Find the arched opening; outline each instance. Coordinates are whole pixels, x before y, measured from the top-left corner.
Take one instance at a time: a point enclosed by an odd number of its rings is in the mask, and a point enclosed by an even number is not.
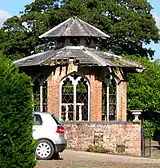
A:
[[[90,96],[89,98],[90,92],[90,88],[88,80],[80,75],[76,74],[72,74],[68,76],[67,76],[61,81],[60,88],[60,95],[61,99],[60,108],[60,119],[66,121],[89,121],[90,108],[89,106]]]

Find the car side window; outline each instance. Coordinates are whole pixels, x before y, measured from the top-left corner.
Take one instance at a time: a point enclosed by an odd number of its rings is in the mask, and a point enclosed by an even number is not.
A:
[[[34,125],[42,125],[42,119],[40,115],[36,114],[34,114]]]

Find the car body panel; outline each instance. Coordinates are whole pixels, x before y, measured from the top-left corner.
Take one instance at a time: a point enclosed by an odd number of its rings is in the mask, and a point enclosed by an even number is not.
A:
[[[58,126],[61,124],[55,117],[54,119],[54,115],[48,112],[33,112],[34,118],[33,130],[32,135],[35,140],[46,139],[50,140],[54,145],[56,149],[56,152],[61,152],[66,148],[67,144],[67,140],[64,134],[62,134],[56,133],[57,127]]]

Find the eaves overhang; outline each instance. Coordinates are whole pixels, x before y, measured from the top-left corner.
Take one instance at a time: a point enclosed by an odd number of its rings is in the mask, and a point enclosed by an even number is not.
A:
[[[79,66],[89,66],[108,67],[118,67],[126,70],[139,72],[143,72],[146,68],[141,64],[132,60],[124,58],[124,57],[113,54],[106,52],[93,49],[82,46],[68,46],[58,50],[52,50],[40,53],[33,55],[14,61],[15,64],[19,67],[41,66],[57,66],[64,65],[68,64],[69,60],[73,58],[73,63]]]

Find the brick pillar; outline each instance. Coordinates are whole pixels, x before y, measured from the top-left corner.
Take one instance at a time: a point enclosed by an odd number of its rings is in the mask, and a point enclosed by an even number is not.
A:
[[[72,63],[73,63],[71,59],[70,61],[71,63],[69,65],[68,70],[67,72],[67,67],[57,67],[55,71],[55,72],[52,73],[48,78],[48,111],[56,115],[56,116],[59,120],[60,114],[60,83],[63,77],[67,75],[67,73],[69,73],[73,71],[77,70],[77,66],[73,66]]]
[[[119,96],[119,101],[120,99],[118,106],[119,104],[120,109],[119,107],[120,112],[119,110],[120,116],[120,120],[122,121],[126,121],[127,119],[127,85],[125,81],[121,81],[121,83],[119,85],[119,91],[120,89]]]
[[[119,79],[120,81],[117,87],[118,91],[117,89],[118,93],[117,91],[118,95],[117,93],[117,102],[118,100],[117,104],[118,108],[117,106],[118,117],[118,121],[126,121],[127,119],[127,84],[125,80],[125,75],[122,69],[120,67],[118,70],[117,68],[114,72]]]
[[[59,79],[55,80],[55,77],[51,76],[49,76],[48,81],[48,111],[56,115],[56,117],[60,118],[59,117],[59,104],[60,100],[59,93],[59,82],[61,81],[57,80]]]
[[[90,96],[91,94],[90,101],[90,120],[93,121],[101,121],[102,119],[102,82],[98,80],[95,79],[95,76],[91,75],[93,76],[88,77],[88,78],[90,82],[90,93],[91,91]]]
[[[59,118],[60,114],[59,115],[60,109],[60,83],[61,79],[65,76],[66,68],[67,67],[63,67],[62,70],[59,66],[57,69],[56,67],[55,73],[52,73],[48,78],[48,111],[56,115],[57,118]]]

